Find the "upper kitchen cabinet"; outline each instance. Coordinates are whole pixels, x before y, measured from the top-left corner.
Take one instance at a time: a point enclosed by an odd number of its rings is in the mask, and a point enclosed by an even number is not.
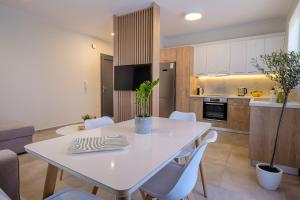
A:
[[[214,74],[250,74],[252,73],[257,74],[261,73],[253,64],[252,59],[255,58],[259,59],[260,55],[284,49],[284,33],[277,33],[275,34],[263,35],[259,36],[235,39],[223,41],[208,43],[200,44],[195,46],[194,57],[194,61],[193,74],[194,76]]]
[[[194,62],[193,75],[200,75],[207,74],[206,61],[207,63],[207,47],[205,46],[198,46],[194,48]]]
[[[220,74],[224,74],[229,73],[229,69],[230,53],[229,43],[219,43],[221,44],[216,44],[208,45],[207,48],[207,54],[206,69],[207,73],[212,74],[218,73]]]
[[[176,62],[177,56],[177,52],[176,48],[164,48],[160,50],[160,61],[161,63],[166,62]]]
[[[247,55],[246,46],[246,42],[244,41],[237,41],[235,42],[231,42],[230,45],[230,74],[244,74],[246,71],[246,59]]]
[[[265,53],[265,39],[263,38],[260,39],[256,39],[248,40],[247,43],[247,72],[250,73],[260,73],[260,72],[253,64],[253,59],[258,59],[259,62],[259,56]]]
[[[284,36],[273,36],[275,37],[270,37],[265,39],[265,53],[268,54],[269,54],[275,51],[279,51],[284,49]]]

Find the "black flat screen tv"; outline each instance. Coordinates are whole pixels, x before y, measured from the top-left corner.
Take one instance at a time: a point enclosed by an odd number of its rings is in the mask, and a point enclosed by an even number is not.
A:
[[[130,90],[134,91],[138,88],[140,84],[147,80],[152,81],[152,75],[151,64],[140,64],[138,65],[131,65],[115,66],[114,69],[114,90]]]

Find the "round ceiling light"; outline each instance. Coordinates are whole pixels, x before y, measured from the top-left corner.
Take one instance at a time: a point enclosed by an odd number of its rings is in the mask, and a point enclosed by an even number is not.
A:
[[[190,12],[192,13],[188,13],[185,15],[185,19],[189,21],[193,21],[198,20],[202,18],[202,14],[198,12]]]

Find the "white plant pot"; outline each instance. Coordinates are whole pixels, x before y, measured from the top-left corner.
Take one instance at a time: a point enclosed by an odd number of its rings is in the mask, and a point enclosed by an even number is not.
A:
[[[151,132],[152,128],[152,118],[150,117],[136,117],[135,120],[135,132],[139,134],[147,134]]]
[[[283,170],[277,167],[275,168],[277,168],[279,172],[270,172],[265,170],[259,167],[264,165],[268,165],[270,164],[263,163],[259,163],[257,164],[256,165],[256,173],[259,184],[264,188],[268,190],[277,190],[281,182],[282,178]]]

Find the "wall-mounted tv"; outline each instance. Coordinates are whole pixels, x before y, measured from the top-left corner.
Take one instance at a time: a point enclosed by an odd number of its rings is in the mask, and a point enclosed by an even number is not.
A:
[[[138,65],[131,65],[115,66],[114,69],[114,90],[131,90],[133,91],[137,89],[141,83],[147,80],[152,81],[152,75],[151,64],[140,64]]]

